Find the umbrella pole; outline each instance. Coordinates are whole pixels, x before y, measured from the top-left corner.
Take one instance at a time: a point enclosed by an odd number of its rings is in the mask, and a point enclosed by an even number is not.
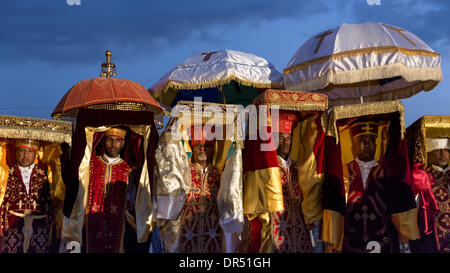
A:
[[[363,104],[364,102],[363,97],[361,91],[361,81],[358,85],[358,88],[360,96],[360,103]]]
[[[221,86],[218,86],[218,89],[222,96],[223,104],[226,104],[226,100],[223,89],[223,85],[219,85]]]

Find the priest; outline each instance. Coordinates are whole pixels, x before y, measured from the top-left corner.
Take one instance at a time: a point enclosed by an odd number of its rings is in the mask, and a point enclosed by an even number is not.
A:
[[[10,169],[3,200],[0,207],[0,221],[1,226],[0,241],[0,252],[5,253],[48,253],[50,248],[52,235],[52,228],[54,220],[54,208],[50,190],[49,180],[47,174],[47,166],[35,159],[40,146],[39,141],[28,139],[18,139],[15,143],[15,156],[16,162]]]
[[[117,253],[124,252],[125,213],[127,202],[127,189],[129,177],[131,170],[127,163],[121,158],[120,153],[125,143],[126,128],[112,127],[104,133],[102,140],[103,148],[104,152],[96,156],[93,155],[89,163],[89,183],[84,196],[80,195],[76,198],[86,198],[86,204],[83,228],[83,242],[79,241],[78,231],[68,225],[64,225],[63,233],[64,243],[68,241],[75,241],[76,245],[83,246],[82,250],[88,253]],[[69,249],[72,244],[66,245],[62,251]]]
[[[431,148],[430,157],[431,165],[427,168],[427,172],[433,177],[434,182],[432,189],[436,201],[440,210],[435,219],[435,234],[438,252],[445,253],[450,253],[450,176],[450,168],[449,164],[450,156],[450,142],[449,138],[438,138],[432,139],[427,139],[428,144],[427,146]]]
[[[419,191],[416,198],[418,203],[419,211],[419,218],[421,238],[411,243],[411,251],[414,253],[450,253],[450,168],[449,164],[450,156],[450,138],[440,137],[434,138],[426,138],[426,146],[428,150],[428,165],[425,169],[426,175],[419,176],[429,182],[426,185],[430,185],[431,191],[428,197],[423,189]],[[427,209],[427,207],[433,208],[433,210]]]
[[[190,132],[190,144],[192,151],[190,167],[191,177],[190,189],[179,217],[179,222],[181,225],[180,247],[179,252],[194,253],[219,253],[224,251],[224,234],[219,221],[219,212],[217,200],[217,196],[220,185],[220,173],[212,164],[213,155],[215,140],[207,140],[207,129],[200,125],[191,127]]]
[[[374,120],[364,120],[353,123],[350,127],[350,134],[352,138],[352,148],[355,156],[354,160],[346,164],[348,174],[346,203],[342,252],[360,253],[365,252],[374,252],[395,253],[400,251],[399,240],[404,241],[413,240],[419,238],[416,217],[417,213],[414,207],[414,201],[412,191],[408,184],[398,180],[398,177],[394,176],[391,168],[396,168],[386,161],[379,162],[375,159],[376,143],[378,136],[378,122]],[[408,230],[406,234],[403,229]]]
[[[297,253],[312,253],[312,243],[310,235],[305,223],[301,205],[303,199],[302,192],[298,178],[298,162],[291,160],[290,155],[292,145],[292,137],[293,129],[298,120],[297,116],[295,112],[287,111],[280,111],[278,134],[279,142],[277,150],[277,158],[281,173],[281,177],[283,197],[283,210],[271,213],[271,220],[273,228],[272,238],[273,250],[276,253],[282,252]]]

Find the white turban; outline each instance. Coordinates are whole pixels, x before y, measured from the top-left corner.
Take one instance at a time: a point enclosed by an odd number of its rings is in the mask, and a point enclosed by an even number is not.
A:
[[[426,142],[427,150],[430,152],[434,150],[441,149],[449,149],[450,151],[450,143],[449,138],[426,138]]]

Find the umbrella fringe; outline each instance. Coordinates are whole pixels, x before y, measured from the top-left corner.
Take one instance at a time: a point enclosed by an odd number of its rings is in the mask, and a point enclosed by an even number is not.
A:
[[[303,70],[313,65],[323,63],[328,61],[332,61],[351,57],[355,57],[363,55],[374,54],[380,55],[381,54],[394,53],[398,53],[410,56],[415,56],[417,55],[425,57],[439,57],[440,59],[440,54],[424,50],[417,49],[413,49],[401,48],[393,46],[382,46],[378,47],[375,47],[359,49],[352,50],[341,52],[326,56],[316,58],[288,67],[284,69],[283,74],[290,74],[294,72],[299,70]]]
[[[56,142],[61,143],[65,142],[71,145],[72,137],[72,125],[70,122],[49,120],[33,118],[9,116],[2,115],[0,118],[0,138],[27,139],[34,139],[39,141]]]
[[[253,81],[241,79],[233,75],[224,79],[207,82],[197,83],[179,83],[169,80],[161,92],[156,92],[160,94],[165,92],[170,89],[179,89],[177,90],[187,89],[192,90],[197,89],[201,89],[217,87],[223,85],[230,83],[231,81],[235,81],[240,84],[257,88],[272,88],[283,89],[283,85],[280,83],[271,82],[269,83],[261,83]]]
[[[437,82],[431,81],[427,81],[429,82],[418,83],[414,85],[407,87],[386,92],[376,94],[369,96],[363,96],[364,103],[365,102],[386,101],[402,99],[408,98],[422,91],[429,91],[433,89],[428,87],[432,86],[433,87],[437,85]],[[350,104],[355,104],[360,103],[360,97],[355,98],[339,99],[329,99],[329,103],[331,107]]]
[[[426,81],[431,82],[424,85],[425,90],[432,90],[442,79],[442,73],[441,68],[409,68],[401,63],[396,63],[394,64],[386,65],[358,70],[344,71],[339,71],[335,72],[329,69],[324,76],[314,78],[304,81],[299,82],[295,84],[289,85],[287,80],[285,80],[286,88],[293,90],[310,91],[325,89],[330,83],[334,85],[342,85],[367,81],[391,78],[399,76],[410,82],[415,81]],[[289,78],[287,75],[285,78]]]
[[[44,130],[15,129],[11,128],[7,129],[2,128],[0,135],[0,138],[26,139],[31,139],[40,141],[60,143],[67,142],[65,143],[71,144],[72,137],[71,134],[60,132],[51,132]]]
[[[401,101],[384,101],[380,102],[375,102],[360,104],[354,104],[337,106],[333,107],[330,113],[328,121],[327,135],[334,137],[337,145],[339,143],[339,139],[338,128],[336,123],[338,120],[357,117],[370,115],[391,113],[398,112],[400,115],[399,119],[400,123],[401,133],[401,139],[404,139],[405,128],[405,124],[404,107]]]

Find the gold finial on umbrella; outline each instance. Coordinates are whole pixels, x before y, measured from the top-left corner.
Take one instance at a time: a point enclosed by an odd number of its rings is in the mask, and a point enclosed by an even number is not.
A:
[[[106,50],[108,51],[105,51],[106,61],[101,66],[101,72],[100,76],[110,78],[116,76],[116,66],[115,64],[111,62],[111,57],[112,53],[110,50]]]
[[[114,110],[123,111],[148,111],[157,113],[161,113],[165,110],[155,100],[149,92],[141,85],[137,82],[124,79],[115,78],[116,74],[116,65],[111,62],[112,51],[105,50],[106,62],[102,63],[100,76],[92,79],[86,79],[78,82],[66,93],[57,105],[52,113],[52,117],[56,119],[63,117],[67,117],[76,118],[78,114],[79,109],[83,108],[92,109]]]

